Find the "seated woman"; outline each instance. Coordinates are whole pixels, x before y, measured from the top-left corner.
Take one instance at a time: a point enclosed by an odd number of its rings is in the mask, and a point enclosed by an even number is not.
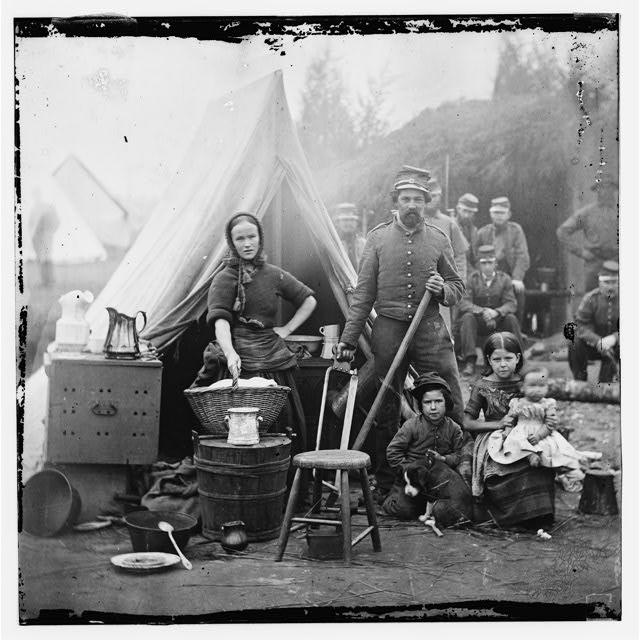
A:
[[[472,494],[486,509],[488,519],[492,519],[501,526],[520,524],[533,526],[546,524],[553,520],[555,495],[554,486],[554,470],[542,467],[532,468],[526,458],[508,465],[497,462],[489,456],[488,447],[492,432],[504,428],[502,420],[508,412],[511,399],[520,395],[521,378],[519,374],[524,362],[520,343],[514,334],[507,332],[493,333],[487,340],[483,351],[486,365],[485,376],[475,383],[465,410],[464,429],[474,437],[473,441],[466,444],[463,450],[463,457],[473,454],[471,481]],[[484,421],[478,420],[481,410],[484,414]],[[479,518],[485,515],[475,514]]]
[[[277,383],[292,387],[290,400],[295,418],[294,424],[302,438],[301,446],[306,449],[304,415],[292,373],[297,364],[296,356],[283,340],[307,320],[317,305],[312,290],[283,269],[267,263],[263,251],[264,240],[262,227],[258,219],[250,213],[241,212],[234,215],[227,223],[225,231],[229,251],[224,268],[215,275],[209,289],[207,321],[215,330],[215,341],[208,344],[203,355],[203,364],[192,386],[207,386],[230,374],[232,378],[261,376],[275,379]],[[283,326],[275,326],[280,297],[296,306],[295,315]]]

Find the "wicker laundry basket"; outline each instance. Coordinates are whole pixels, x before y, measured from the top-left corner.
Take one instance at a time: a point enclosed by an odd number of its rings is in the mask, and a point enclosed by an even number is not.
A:
[[[216,435],[226,435],[229,431],[224,419],[228,409],[243,407],[257,407],[263,419],[259,424],[259,431],[261,435],[268,431],[278,418],[291,390],[289,387],[280,385],[261,388],[245,388],[239,387],[232,391],[231,387],[219,389],[195,388],[187,389],[183,392],[200,423],[204,432]]]

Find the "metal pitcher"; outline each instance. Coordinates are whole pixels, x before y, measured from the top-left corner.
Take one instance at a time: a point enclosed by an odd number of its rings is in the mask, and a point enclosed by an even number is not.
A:
[[[109,326],[103,350],[106,358],[123,359],[135,359],[140,357],[139,342],[139,333],[143,330],[147,322],[146,312],[138,311],[134,317],[128,316],[111,307],[106,308],[109,315]],[[137,321],[139,314],[143,319],[143,325],[138,330]]]

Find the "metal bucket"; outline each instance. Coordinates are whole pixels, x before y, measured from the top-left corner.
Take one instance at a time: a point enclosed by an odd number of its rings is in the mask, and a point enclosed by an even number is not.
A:
[[[317,559],[339,559],[343,557],[343,534],[341,525],[330,528],[315,529],[309,528],[306,533],[306,538],[308,546],[308,553],[309,557]]]
[[[37,473],[29,479],[24,488],[22,498],[22,522],[23,528],[26,532],[36,536],[47,537],[55,536],[73,525],[79,516],[81,508],[81,500],[78,493],[63,473],[54,469],[47,469]]]
[[[245,523],[248,541],[275,539],[279,534],[283,516],[283,505],[290,459],[291,440],[283,436],[263,436],[258,444],[252,445],[235,446],[220,438],[194,435],[194,459],[198,480],[203,536],[218,541],[222,536],[222,524],[239,519]]]

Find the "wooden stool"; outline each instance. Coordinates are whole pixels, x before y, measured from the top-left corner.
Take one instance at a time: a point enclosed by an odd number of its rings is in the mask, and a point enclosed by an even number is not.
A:
[[[370,455],[360,451],[344,449],[333,449],[304,452],[296,455],[293,459],[293,465],[296,470],[280,534],[275,562],[281,561],[291,532],[301,528],[308,524],[341,525],[343,533],[343,557],[345,564],[350,565],[352,548],[367,536],[371,536],[374,551],[381,552],[381,545],[374,504],[369,485],[367,469],[370,465]],[[302,469],[316,469],[313,488],[313,503],[312,513],[319,513],[322,490],[322,479],[321,470],[332,470],[338,472],[340,479],[339,483],[341,496],[340,520],[318,517],[293,517],[300,487]],[[351,540],[351,512],[349,486],[349,470],[358,470],[368,519],[368,526],[355,538]],[[292,523],[296,523],[292,528]]]

